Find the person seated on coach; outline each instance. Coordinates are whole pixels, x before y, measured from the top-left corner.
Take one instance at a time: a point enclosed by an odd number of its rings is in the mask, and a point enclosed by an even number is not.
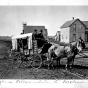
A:
[[[40,30],[40,33],[38,35],[38,47],[42,47],[45,42],[45,39],[43,35],[43,30]]]
[[[32,40],[36,40],[38,36],[37,30],[35,29],[32,35]]]
[[[44,39],[45,40],[44,36],[43,35],[43,30],[40,30],[40,33],[38,35],[39,38],[43,40]]]

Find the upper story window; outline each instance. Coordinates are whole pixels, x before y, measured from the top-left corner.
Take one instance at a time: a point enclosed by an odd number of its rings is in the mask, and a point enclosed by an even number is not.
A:
[[[62,34],[62,38],[63,40],[63,36]]]
[[[76,41],[76,34],[73,34],[73,41]]]
[[[82,25],[80,23],[79,28],[80,29],[82,29]]]
[[[66,38],[67,40],[67,36],[66,34]]]
[[[82,34],[79,34],[79,39],[81,37],[82,39]]]
[[[73,27],[73,31],[76,31],[76,24],[74,24]]]
[[[85,33],[85,42],[88,42],[88,33]]]

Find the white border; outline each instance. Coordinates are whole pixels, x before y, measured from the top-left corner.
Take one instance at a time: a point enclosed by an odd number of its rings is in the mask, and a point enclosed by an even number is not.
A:
[[[35,87],[40,88],[83,88],[87,87],[88,80],[74,80],[76,81],[72,80],[26,80],[26,83],[16,83],[17,80],[0,80],[0,88],[37,88]],[[0,2],[0,6],[6,5],[10,6],[8,5],[88,5],[88,0],[1,0]],[[68,83],[63,83],[65,81]],[[21,78],[20,82],[22,80]],[[30,83],[27,83],[28,82]],[[77,83],[78,82],[80,83]]]
[[[0,5],[88,5],[88,0],[0,0]]]

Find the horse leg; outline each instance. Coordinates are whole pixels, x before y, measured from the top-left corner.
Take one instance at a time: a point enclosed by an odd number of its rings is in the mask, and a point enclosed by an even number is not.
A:
[[[72,60],[72,67],[74,64],[74,57]]]
[[[69,56],[70,62],[69,63],[70,69],[71,69],[74,63],[74,60],[75,56],[71,56],[70,58]]]
[[[50,66],[48,62],[48,69],[49,71],[49,66]]]
[[[72,65],[70,63],[69,67],[70,65],[70,69],[72,69]]]
[[[67,58],[67,62],[65,67],[66,69],[66,71],[69,65],[69,58]]]
[[[47,59],[47,64],[48,62],[47,66],[48,64],[48,71],[50,66],[50,61],[48,57]]]
[[[60,65],[60,59],[62,58],[58,57],[57,57],[56,61],[57,59],[57,67],[58,65],[58,61],[59,63],[59,67]]]
[[[41,60],[41,62],[39,68],[41,68],[43,63],[43,58],[41,54],[39,57]]]
[[[73,68],[75,56],[73,56],[72,59],[72,66]]]
[[[74,65],[73,59],[72,61],[69,66],[70,66],[70,69],[74,68],[73,67],[73,63]]]
[[[59,64],[60,67],[60,59],[62,58],[58,58]]]
[[[68,66],[66,63],[65,69],[66,67],[66,71]]]
[[[56,59],[56,66],[58,66],[58,58],[54,58]]]
[[[51,65],[54,70],[53,60],[53,56],[51,60]]]
[[[56,58],[56,63],[58,67],[58,58]]]

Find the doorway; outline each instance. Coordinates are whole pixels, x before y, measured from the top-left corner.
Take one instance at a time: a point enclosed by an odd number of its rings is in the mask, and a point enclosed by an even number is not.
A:
[[[73,34],[73,41],[76,41],[76,34]]]

